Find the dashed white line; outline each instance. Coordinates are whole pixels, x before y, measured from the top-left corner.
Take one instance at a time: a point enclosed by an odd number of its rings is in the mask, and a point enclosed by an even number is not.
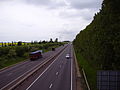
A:
[[[52,88],[53,84],[50,84],[49,88]]]
[[[56,72],[56,76],[57,75],[60,73]]]
[[[64,51],[61,53],[60,54],[48,67],[39,75],[40,76],[35,79],[35,81],[25,90],[29,90],[38,79],[49,69],[58,58],[66,51]]]

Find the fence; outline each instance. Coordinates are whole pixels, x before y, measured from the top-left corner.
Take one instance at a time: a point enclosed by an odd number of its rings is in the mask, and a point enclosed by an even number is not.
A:
[[[120,90],[120,71],[98,71],[97,74],[97,86],[98,90]]]

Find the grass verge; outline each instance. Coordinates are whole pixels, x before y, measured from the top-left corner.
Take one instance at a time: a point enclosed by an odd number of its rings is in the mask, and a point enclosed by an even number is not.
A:
[[[4,56],[2,59],[3,60],[0,60],[1,65],[0,63],[0,69],[13,65],[23,61],[26,61],[28,59],[25,57],[16,57],[7,59],[9,58]]]
[[[97,90],[96,83],[96,76],[97,70],[90,65],[88,61],[87,63],[87,59],[86,61],[83,56],[79,53],[76,53],[76,56],[78,61],[79,67],[84,69],[88,82],[91,89],[92,90]],[[75,49],[75,51],[76,51],[76,50]]]

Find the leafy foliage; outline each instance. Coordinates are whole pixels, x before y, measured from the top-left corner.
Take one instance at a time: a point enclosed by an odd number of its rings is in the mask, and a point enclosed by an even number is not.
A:
[[[21,45],[23,44],[15,46],[10,45],[12,46],[0,47],[0,69],[9,65],[17,63],[26,59],[27,57],[28,59],[29,53],[29,52],[39,50],[41,49],[42,50],[45,52],[46,51],[51,50],[52,47],[56,47],[60,45],[61,45],[65,44],[61,42],[54,43],[56,42],[52,43],[48,42],[42,43],[42,41],[40,45],[40,43],[35,43],[28,45],[27,44]]]
[[[92,65],[96,68],[99,69],[103,69],[108,70],[108,69],[112,70],[116,70],[120,69],[120,4],[120,0],[104,0],[102,4],[102,8],[99,13],[95,14],[94,19],[88,26],[77,35],[75,40],[73,42],[76,49],[77,47],[77,52],[82,54],[83,57]]]

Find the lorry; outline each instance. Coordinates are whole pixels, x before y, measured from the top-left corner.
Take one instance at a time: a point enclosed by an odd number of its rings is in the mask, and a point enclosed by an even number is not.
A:
[[[42,58],[42,50],[36,50],[38,51],[30,52],[29,54],[30,60],[36,60],[40,58]]]

